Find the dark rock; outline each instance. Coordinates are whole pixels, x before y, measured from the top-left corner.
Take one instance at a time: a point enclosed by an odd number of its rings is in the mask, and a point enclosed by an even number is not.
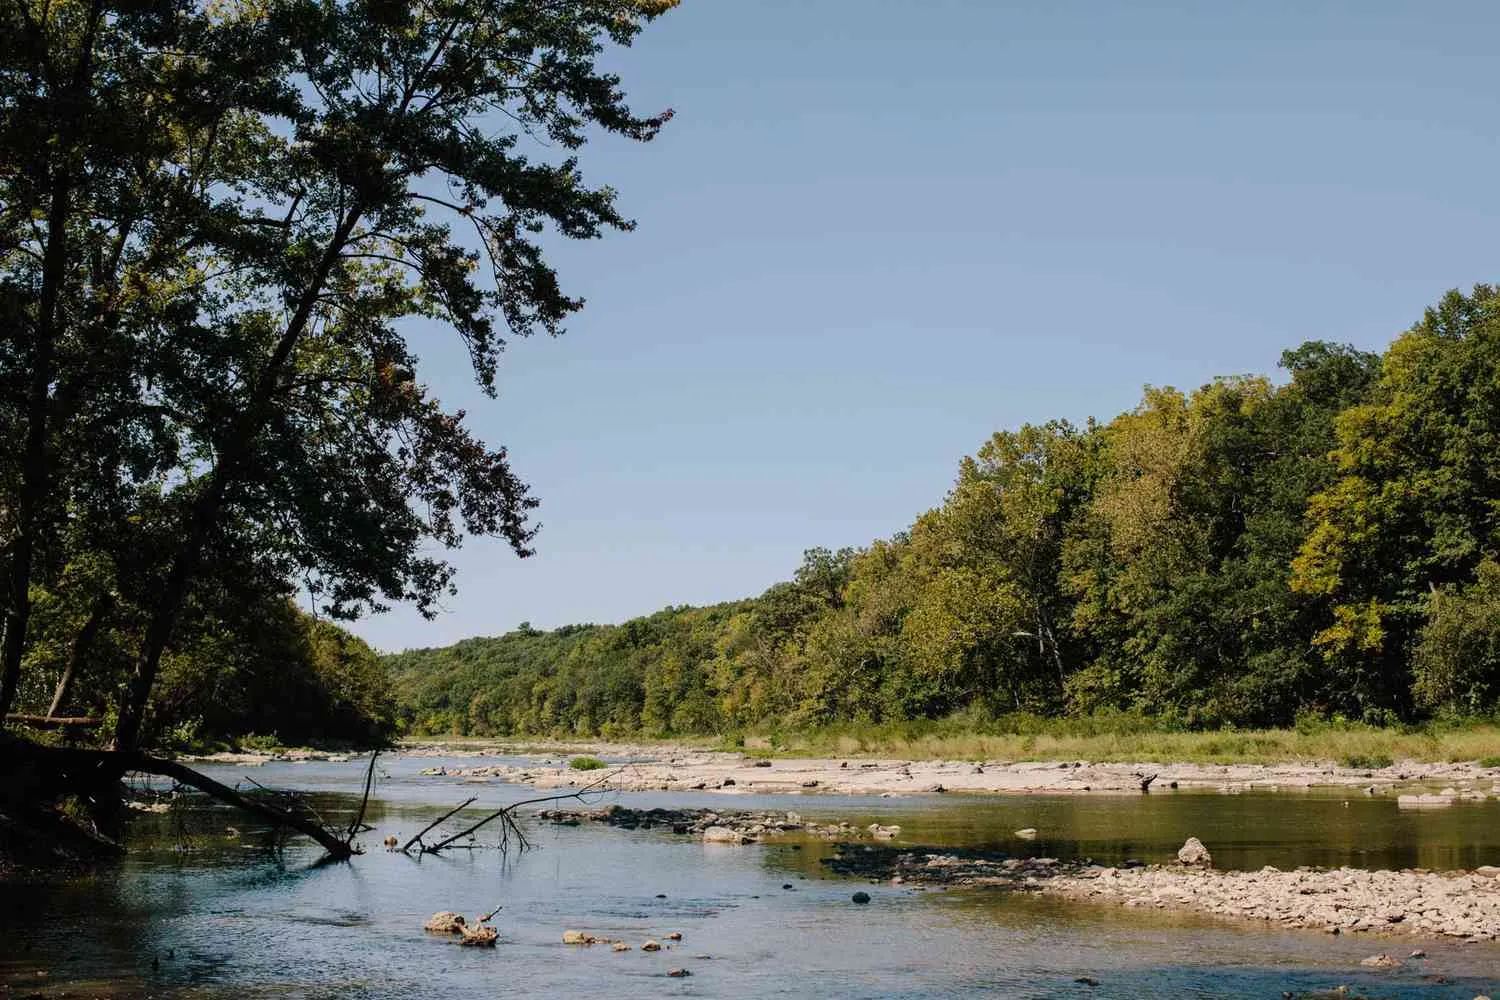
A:
[[[857,891],[852,895],[851,899],[853,903],[862,905],[867,904],[871,901],[870,895],[863,891]]]

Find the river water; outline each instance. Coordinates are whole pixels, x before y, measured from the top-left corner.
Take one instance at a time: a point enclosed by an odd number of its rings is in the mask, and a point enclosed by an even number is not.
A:
[[[268,832],[234,811],[202,804],[133,821],[130,856],[120,866],[81,879],[0,882],[0,997],[303,997],[307,998],[684,997],[910,998],[925,997],[1271,997],[1343,986],[1370,996],[1468,999],[1500,991],[1500,946],[1319,933],[983,890],[928,891],[827,878],[820,861],[831,849],[820,841],[727,848],[658,832],[527,824],[535,849],[503,856],[484,832],[476,849],[417,859],[379,849],[385,835],[409,836],[471,793],[480,796],[471,814],[534,794],[525,787],[418,777],[441,760],[382,758],[365,854],[349,863],[317,866],[318,848],[296,838],[278,852]],[[1466,868],[1500,860],[1500,802],[1462,803],[1440,811],[1400,812],[1393,800],[1339,792],[1225,794],[1169,791],[1148,796],[860,797],[640,793],[611,795],[599,803],[794,810],[811,819],[901,824],[900,843],[988,848],[1061,857],[1166,860],[1189,834],[1208,843],[1220,868],[1323,866]],[[365,766],[358,762],[206,768],[230,784],[248,774],[261,784],[310,790],[330,823],[348,818]],[[497,906],[498,949],[465,950],[419,929],[434,910],[482,913]],[[639,943],[677,930],[683,940],[658,953],[564,946],[565,927]],[[1430,956],[1388,973],[1360,969],[1359,959],[1382,950],[1402,955],[1420,944]],[[852,905],[849,895],[862,887],[874,897],[869,906]],[[1011,835],[1022,826],[1042,831],[1030,844]],[[689,969],[689,978],[667,977],[673,967]]]

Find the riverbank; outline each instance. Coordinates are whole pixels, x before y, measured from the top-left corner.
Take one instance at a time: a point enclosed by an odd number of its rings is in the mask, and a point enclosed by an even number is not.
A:
[[[742,750],[774,757],[877,757],[916,760],[1002,760],[1030,762],[1085,760],[1102,763],[1157,761],[1203,764],[1279,764],[1330,761],[1349,768],[1380,767],[1401,759],[1426,763],[1473,761],[1500,766],[1500,727],[1491,721],[1432,723],[1419,727],[1380,727],[1351,723],[1320,722],[1282,729],[1171,731],[1152,726],[1151,720],[1127,715],[1060,719],[1025,716],[990,725],[957,720],[926,720],[878,725],[843,725],[803,730],[781,730],[728,737],[691,737],[652,741],[637,738],[564,740],[520,737],[487,739],[454,737],[411,738],[404,744],[456,747],[495,745],[549,749],[626,744],[650,755],[675,750]]]
[[[1194,788],[1233,793],[1254,790],[1293,790],[1327,786],[1345,787],[1369,795],[1396,795],[1404,805],[1427,808],[1500,795],[1500,769],[1474,761],[1453,763],[1404,760],[1382,767],[1347,767],[1331,761],[1219,765],[1195,763],[983,760],[979,761],[846,758],[761,757],[751,754],[643,744],[494,744],[415,744],[402,749],[406,757],[444,757],[445,763],[422,770],[424,775],[456,781],[500,781],[529,784],[541,790],[575,788],[605,780],[610,788],[622,791],[714,791],[728,793],[823,793],[896,796],[929,793],[1022,794],[1087,794],[1156,792]],[[569,765],[579,754],[619,763],[610,771],[579,771]],[[526,763],[482,763],[486,757],[528,756]],[[474,763],[451,764],[454,758]]]

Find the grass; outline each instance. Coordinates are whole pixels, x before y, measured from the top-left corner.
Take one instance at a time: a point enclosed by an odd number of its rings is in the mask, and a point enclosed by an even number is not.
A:
[[[572,769],[582,771],[589,771],[603,769],[609,766],[606,762],[595,757],[583,756],[572,758],[568,765]]]
[[[1166,728],[1160,719],[1118,713],[1067,719],[1014,716],[991,721],[966,717],[874,725],[843,725],[820,728],[768,728],[711,736],[664,737],[642,734],[614,740],[646,747],[714,749],[767,756],[843,758],[865,756],[907,759],[1199,763],[1209,764],[1315,762],[1365,770],[1379,769],[1399,761],[1477,761],[1482,767],[1500,767],[1500,725],[1493,720],[1433,723],[1418,727],[1381,727],[1349,722],[1308,721],[1291,728],[1194,731]],[[420,740],[458,747],[504,745],[510,752],[524,752],[516,744],[534,745],[531,752],[554,754],[609,742],[606,738],[571,735],[566,741],[550,742],[545,737],[425,737]]]
[[[1021,731],[968,727],[956,722],[933,722],[894,726],[845,727],[748,735],[743,738],[744,748],[787,756],[876,756],[912,759],[1044,761],[1053,760],[1085,760],[1095,762],[1247,763],[1336,762],[1346,767],[1367,770],[1390,766],[1396,761],[1480,761],[1482,766],[1500,766],[1500,727],[1488,722],[1471,725],[1395,728],[1325,723],[1285,729],[1190,731],[1164,731],[1138,727],[1124,720],[1114,730],[1085,724],[1060,722],[1012,727]]]

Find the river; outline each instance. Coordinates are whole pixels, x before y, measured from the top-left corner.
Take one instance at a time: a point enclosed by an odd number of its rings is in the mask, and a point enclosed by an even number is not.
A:
[[[0,983],[11,997],[317,998],[678,997],[918,998],[931,997],[1271,997],[1343,986],[1372,996],[1468,999],[1500,990],[1500,946],[1311,932],[983,890],[926,891],[827,878],[819,861],[831,851],[821,840],[727,848],[652,831],[526,824],[534,849],[502,856],[484,832],[477,848],[417,859],[379,848],[385,835],[409,836],[471,793],[480,796],[471,813],[534,794],[524,787],[420,777],[416,772],[442,760],[383,757],[363,857],[317,867],[318,848],[297,838],[277,852],[268,832],[230,810],[199,803],[133,820],[130,856],[116,867],[82,878],[0,882]],[[1500,802],[1462,803],[1438,811],[1400,811],[1393,800],[1332,790],[1288,793],[861,798],[831,795],[616,794],[596,801],[636,806],[791,809],[813,819],[901,824],[900,842],[997,849],[1062,857],[1166,860],[1189,834],[1208,843],[1219,866],[1471,867],[1500,859]],[[357,761],[204,768],[218,778],[309,790],[330,822],[349,816],[365,765]],[[496,950],[465,950],[419,929],[433,911],[451,909],[474,915],[500,905]],[[670,945],[660,953],[562,945],[567,927],[639,944],[651,937]],[[1360,968],[1359,959],[1381,950],[1402,956],[1420,945],[1429,956],[1387,973]],[[1012,837],[1023,826],[1041,831],[1030,844]],[[850,902],[858,888],[872,894],[869,906]]]

